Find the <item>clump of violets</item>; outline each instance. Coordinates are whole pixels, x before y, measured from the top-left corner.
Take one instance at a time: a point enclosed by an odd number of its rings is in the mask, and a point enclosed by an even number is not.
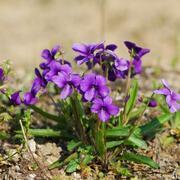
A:
[[[40,64],[41,73],[39,69],[35,68],[35,77],[31,86],[30,91],[26,92],[21,100],[19,91],[12,94],[10,99],[11,103],[15,105],[19,105],[22,103],[26,105],[32,105],[38,103],[38,95],[40,91],[45,89],[48,83],[52,83],[58,87],[60,91],[60,98],[65,99],[71,96],[74,91],[79,92],[85,102],[89,101],[91,106],[91,107],[95,107],[98,102],[103,101],[99,106],[99,111],[95,111],[94,108],[91,108],[91,111],[98,114],[99,119],[103,122],[109,120],[111,115],[115,115],[119,112],[119,108],[112,104],[112,100],[109,95],[110,95],[110,90],[107,86],[106,78],[104,76],[94,73],[89,73],[82,76],[72,71],[72,68],[70,63],[62,58],[62,51],[60,46],[56,46],[50,50],[47,49],[43,50],[41,56],[46,61]],[[104,54],[103,61],[107,60],[106,59],[105,54],[109,53],[113,54],[112,52],[116,49],[116,45],[109,45],[105,47],[103,43],[93,44],[88,45],[80,44],[74,44],[73,49],[81,54],[75,58],[78,64],[86,63],[89,68],[94,66],[96,63],[100,63],[97,57],[98,57],[97,53],[94,53],[98,50]],[[120,68],[120,64],[116,63],[119,69],[123,70],[127,68]],[[114,108],[114,113],[109,111]],[[122,66],[125,65],[121,62]],[[113,55],[114,57],[117,55]]]
[[[118,114],[119,108],[112,103],[112,99],[110,96],[110,89],[107,85],[107,80],[114,81],[118,78],[123,79],[127,78],[129,71],[131,79],[134,75],[142,73],[142,57],[146,54],[150,52],[150,50],[136,45],[135,43],[128,41],[123,42],[128,49],[130,55],[130,59],[126,59],[118,56],[116,52],[118,46],[114,44],[109,44],[107,45],[103,42],[99,43],[85,44],[75,43],[72,48],[78,55],[74,59],[78,65],[85,63],[90,71],[92,69],[92,72],[85,73],[82,75],[73,72],[72,68],[71,63],[63,59],[63,51],[61,46],[57,45],[50,50],[48,49],[44,49],[41,54],[41,57],[45,60],[39,65],[40,69],[35,68],[35,77],[33,81],[32,85],[29,91],[25,93],[22,100],[20,96],[20,91],[13,93],[10,98],[11,103],[15,105],[19,105],[22,103],[26,105],[32,105],[38,102],[39,93],[43,93],[49,83],[51,83],[58,87],[60,92],[60,98],[65,99],[72,96],[73,92],[75,91],[80,94],[84,103],[89,101],[90,108],[92,113],[96,113],[101,121],[105,122],[110,119],[110,117]],[[169,87],[165,81],[163,81],[164,89],[153,91],[157,94],[162,94],[166,96],[166,100],[171,112],[179,111],[179,105],[177,101],[179,101],[179,94],[174,93]],[[94,66],[99,65],[103,73],[98,74],[93,71]],[[150,107],[156,107],[158,103],[154,100],[151,100],[148,105]],[[0,67],[0,80],[2,81],[4,77],[3,71]]]
[[[166,100],[166,102],[170,110],[170,112],[174,113],[175,112],[179,111],[180,109],[180,94],[173,91],[170,87],[168,83],[164,80],[162,80],[162,85],[163,83],[164,88],[160,89],[154,91],[155,94],[160,94],[165,96]]]
[[[64,53],[61,46],[57,45],[50,49],[44,49],[41,54],[43,61],[34,71],[34,78],[30,87],[26,92],[18,91],[11,93],[2,86],[5,79],[5,75],[4,71],[0,66],[0,92],[6,95],[11,105],[16,106],[22,105],[22,112],[28,116],[23,123],[25,123],[26,132],[28,134],[30,118],[30,113],[29,108],[45,117],[55,121],[59,125],[61,136],[71,140],[67,145],[67,149],[71,154],[67,153],[69,157],[65,157],[66,163],[66,171],[69,173],[78,169],[83,163],[83,168],[94,160],[99,163],[102,163],[102,168],[110,169],[123,175],[124,168],[119,169],[120,155],[122,160],[140,162],[155,168],[159,168],[159,165],[149,158],[143,155],[138,155],[137,151],[130,152],[133,148],[146,148],[147,146],[144,136],[154,134],[159,126],[152,128],[152,124],[159,124],[169,120],[173,120],[174,116],[167,112],[154,119],[149,122],[143,122],[143,127],[140,120],[143,120],[144,114],[148,107],[153,108],[159,106],[153,94],[163,95],[171,113],[174,113],[180,110],[180,94],[173,91],[165,80],[162,80],[163,88],[155,90],[150,97],[140,96],[138,99],[138,82],[135,76],[142,73],[142,57],[151,51],[149,49],[141,47],[130,41],[125,41],[124,43],[130,53],[130,58],[120,57],[117,53],[117,44],[105,44],[105,42],[85,44],[75,43],[72,48],[77,54],[74,60],[78,65],[87,64],[87,70],[81,74],[74,71],[70,62],[64,59]],[[109,86],[112,82],[118,79],[126,79],[126,89],[124,95],[120,101],[113,102],[112,94],[120,96],[118,91],[112,92]],[[52,100],[58,113],[57,115],[51,114],[42,110],[36,105],[43,94],[47,94]],[[48,167],[50,169],[57,165],[62,165],[59,160]],[[61,101],[56,102],[57,99],[52,99],[54,94],[60,94],[57,96]],[[48,91],[49,87],[54,87],[53,93]],[[67,159],[72,159],[73,156],[73,163]],[[126,170],[124,174],[128,174]],[[48,134],[49,132],[43,134]]]

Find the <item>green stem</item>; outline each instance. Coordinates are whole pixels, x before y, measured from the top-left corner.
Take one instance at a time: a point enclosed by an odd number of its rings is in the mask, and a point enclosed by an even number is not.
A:
[[[107,154],[106,141],[106,133],[105,135],[106,127],[106,123],[102,122],[101,123],[101,128],[103,132],[104,137],[103,138],[104,143],[103,141],[105,148],[105,152],[103,158],[103,163],[106,168],[107,162]]]
[[[77,101],[73,98],[75,97],[70,97],[70,99],[71,103],[74,116],[75,124],[74,122],[76,130],[76,131],[78,134],[80,138],[85,144],[87,143],[87,139],[85,133],[85,132],[80,116],[76,102]]]
[[[132,129],[131,129],[129,134],[126,139],[130,139],[129,138],[133,133],[135,129],[139,126],[139,123],[147,108],[149,103],[150,102],[154,95],[154,92],[150,97],[146,104],[146,106],[145,106],[143,111],[139,117],[136,121],[137,122]]]
[[[131,73],[132,61],[132,57],[130,60],[130,65],[128,71],[128,75],[126,85],[125,96],[125,102],[123,112],[123,120],[122,120],[124,124],[127,120],[126,111],[127,102],[128,102],[126,99],[128,96],[129,90],[131,83]]]

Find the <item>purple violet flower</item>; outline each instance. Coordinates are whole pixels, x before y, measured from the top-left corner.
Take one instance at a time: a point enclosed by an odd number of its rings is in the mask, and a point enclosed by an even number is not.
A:
[[[113,61],[117,58],[117,56],[114,52],[117,48],[118,47],[114,44],[110,44],[106,46],[103,45],[105,44],[103,44],[101,49],[96,53],[95,60],[96,63],[100,63],[100,64],[105,61],[109,61],[106,63],[109,63]]]
[[[135,43],[127,41],[124,42],[125,46],[129,49],[129,52],[133,59],[132,60],[132,64],[134,68],[134,73],[136,74],[140,74],[142,70],[142,66],[141,66],[142,64],[141,57],[150,52],[150,50],[148,49],[137,46]]]
[[[74,60],[78,63],[76,64],[82,65],[80,64],[86,63],[90,69],[92,67],[94,62],[93,62],[95,58],[94,52],[99,49],[102,49],[104,45],[102,44],[104,43],[92,44],[82,44],[76,43],[74,44],[73,44],[72,48],[74,51],[79,53],[79,55],[75,57],[75,59]],[[92,60],[92,62],[89,61]]]
[[[127,76],[130,63],[129,61],[123,58],[118,58],[117,60],[116,58],[114,65],[116,69],[116,76],[119,78],[125,78]]]
[[[21,103],[21,99],[19,93],[20,95],[20,91],[18,91],[16,92],[12,94],[11,94],[10,98],[10,102],[15,105],[20,105]]]
[[[96,97],[98,96],[103,97],[107,97],[105,96],[109,95],[110,91],[108,87],[106,85],[106,80],[103,76],[94,74],[95,73],[90,73],[86,75],[85,75],[83,79],[80,84],[80,89],[84,94],[84,99],[86,99],[87,101],[91,101]]]
[[[46,60],[46,61],[40,64],[40,68],[42,69],[46,69],[49,68],[49,67],[52,62],[53,61],[58,60],[56,61],[62,62],[62,61],[61,59],[57,59],[56,55],[57,55],[58,52],[61,53],[61,47],[58,45],[54,46],[51,50],[51,51],[48,49],[44,49],[41,54],[41,57]]]
[[[43,76],[42,76],[40,72],[36,67],[35,70],[36,77],[33,82],[31,90],[31,92],[34,96],[39,92],[41,88],[45,88],[47,84],[47,82]]]
[[[59,52],[60,52],[61,47],[58,45],[54,46],[51,50],[51,52],[49,49],[45,49],[43,50],[41,55],[42,57],[43,58],[48,61],[54,60],[55,59],[55,55]]]
[[[176,93],[172,90],[170,88],[168,84],[165,80],[162,80],[162,85],[163,83],[164,88],[157,90],[154,91],[155,94],[161,94],[165,96],[166,98],[166,102],[170,109],[170,112],[173,113],[180,110],[180,94]]]
[[[73,88],[75,88],[79,86],[81,79],[81,77],[77,74],[70,74],[62,73],[58,73],[58,74],[59,75],[53,76],[52,80],[58,87],[62,89],[60,94],[60,98],[63,99],[65,99],[72,94],[73,90]]]
[[[94,100],[92,105],[91,110],[93,113],[97,113],[100,120],[104,122],[108,121],[109,120],[111,115],[117,115],[119,111],[119,108],[116,106],[112,104],[112,98],[108,96],[103,99],[99,99],[99,98]]]
[[[26,92],[24,95],[23,102],[26,106],[31,105],[32,105],[36,104],[38,100],[35,95],[30,92]]]
[[[71,67],[67,64],[63,64],[63,65],[56,61],[54,61],[51,63],[50,70],[44,75],[46,80],[48,81],[52,81],[53,76],[58,75],[58,73],[63,73],[61,72],[68,74],[72,72],[72,71]]]

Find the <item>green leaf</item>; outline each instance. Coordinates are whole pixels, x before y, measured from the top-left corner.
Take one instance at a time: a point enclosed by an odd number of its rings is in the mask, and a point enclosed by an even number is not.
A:
[[[33,105],[29,107],[31,107],[31,109],[32,109],[36,112],[43,116],[44,117],[45,117],[52,120],[59,122],[63,120],[64,122],[64,116],[63,115],[59,116],[54,115],[44,111],[40,108],[34,105]]]
[[[123,154],[121,159],[131,161],[138,163],[149,165],[151,167],[156,169],[159,168],[159,165],[151,159],[148,157],[141,155],[129,152],[127,154],[127,152]]]
[[[150,122],[140,127],[141,133],[142,135],[147,137],[150,138],[154,137],[155,134],[162,128],[163,124],[169,120],[173,117],[173,115],[168,113],[169,114],[164,114],[151,120]]]
[[[68,142],[67,146],[67,150],[70,151],[74,150],[76,148],[83,143],[81,141],[77,141],[71,140],[72,141]]]
[[[141,116],[141,114],[145,109],[146,108],[144,104],[143,106],[139,107],[137,110],[133,111],[131,111],[129,115],[129,119],[134,119],[139,117],[140,114]]]
[[[84,157],[81,163],[82,165],[86,165],[90,163],[95,157],[92,155],[86,154],[88,155],[84,155],[86,156]]]
[[[72,154],[71,155],[64,159],[60,159],[51,164],[50,164],[48,168],[51,170],[56,168],[60,168],[71,161],[72,161],[78,158],[78,154],[76,152]]]
[[[28,133],[32,136],[39,137],[60,137],[61,135],[61,131],[55,131],[51,129],[29,129]],[[15,132],[18,134],[22,134],[22,131],[19,130]]]
[[[130,89],[130,93],[129,94],[130,96],[128,100],[125,108],[126,110],[125,111],[128,116],[129,114],[132,110],[136,102],[138,91],[138,81],[135,79],[132,84],[132,87]]]
[[[130,136],[128,139],[129,142],[132,143],[132,144],[144,149],[147,149],[148,147],[145,141],[139,137],[135,134],[134,133],[131,135]]]
[[[74,95],[70,97],[70,100],[73,114],[74,118],[74,124],[77,132],[83,142],[86,142],[87,140],[85,132],[85,128],[82,120],[84,112],[83,113],[83,108],[82,104],[79,100],[76,92]]]
[[[173,120],[172,121],[172,128],[176,129],[180,129],[180,111],[176,112]]]
[[[120,145],[125,141],[111,141],[106,143],[106,148],[109,149]]]
[[[95,138],[96,148],[100,156],[103,157],[105,153],[106,150],[104,136],[104,131],[103,131],[99,129],[96,133]]]
[[[11,136],[5,132],[0,132],[0,138],[1,140],[5,140],[9,138]]]
[[[125,137],[129,135],[129,127],[125,127],[121,128],[116,128],[108,129],[105,131],[106,137]]]
[[[77,160],[73,160],[69,162],[66,168],[66,172],[68,173],[72,173],[76,171],[79,167],[79,162],[78,164]]]

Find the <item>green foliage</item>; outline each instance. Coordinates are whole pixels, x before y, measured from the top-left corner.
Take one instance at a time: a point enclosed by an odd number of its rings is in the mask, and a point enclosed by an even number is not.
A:
[[[143,135],[144,136],[148,138],[150,138],[154,137],[156,133],[160,131],[162,128],[164,123],[170,120],[173,116],[174,115],[167,113],[169,114],[163,114],[158,117],[157,117],[153,119],[148,123],[144,125],[139,127],[141,132]]]
[[[133,79],[132,86],[129,91],[129,98],[126,105],[125,109],[125,113],[127,114],[127,117],[132,110],[135,105],[137,97],[138,91],[138,81],[135,79],[134,81]]]
[[[122,107],[123,111],[121,111],[118,117],[111,117],[110,121],[106,123],[99,121],[98,117],[91,113],[89,104],[84,105],[79,94],[75,91],[70,97],[65,100],[59,100],[55,101],[51,98],[55,107],[53,108],[54,113],[50,113],[37,106],[33,105],[26,107],[19,107],[19,111],[16,111],[15,107],[10,105],[8,101],[12,93],[12,89],[8,88],[6,92],[5,107],[2,103],[0,111],[0,123],[14,120],[14,125],[17,121],[22,120],[23,126],[28,140],[29,137],[48,138],[61,138],[66,146],[66,152],[62,155],[60,159],[49,165],[49,169],[60,168],[64,168],[67,173],[71,173],[78,170],[82,171],[88,167],[89,168],[96,163],[100,165],[98,173],[100,178],[104,177],[106,171],[110,169],[117,174],[127,176],[131,176],[130,172],[124,165],[124,161],[127,161],[145,164],[153,168],[159,168],[158,164],[148,157],[132,152],[135,152],[137,148],[148,149],[147,139],[155,137],[156,133],[159,133],[165,123],[170,121],[172,128],[179,129],[180,127],[179,121],[180,117],[180,112],[178,112],[174,115],[170,114],[167,106],[163,106],[165,101],[163,97],[155,96],[155,98],[159,104],[160,115],[152,119],[148,119],[146,123],[143,120],[144,113],[148,107],[148,103],[149,97],[145,97],[142,104],[137,106],[136,105],[138,94],[138,81],[134,79],[128,91],[129,98]],[[37,114],[41,115],[42,119],[48,122],[42,129],[31,127],[32,117]],[[168,136],[162,139],[165,147],[174,141],[174,137]],[[23,138],[22,130],[17,125],[14,138]],[[4,140],[11,137],[8,133],[1,131],[0,134],[0,139]],[[4,67],[6,74],[9,74],[10,70],[9,62]],[[53,87],[48,87],[52,90],[49,95],[53,95],[57,93],[57,89]],[[57,57],[62,54],[57,54]]]
[[[56,138],[61,137],[61,131],[56,131],[52,129],[29,129],[28,132],[29,135],[35,137],[58,137]],[[22,134],[22,131],[20,130],[18,130],[16,131],[17,135],[16,137],[20,137],[19,136],[17,136]]]
[[[135,154],[131,152],[126,152],[126,154],[125,152],[121,158],[123,160],[133,161],[133,162],[145,164],[151,167],[156,169],[159,168],[159,165],[151,159],[145,156],[137,154]]]

